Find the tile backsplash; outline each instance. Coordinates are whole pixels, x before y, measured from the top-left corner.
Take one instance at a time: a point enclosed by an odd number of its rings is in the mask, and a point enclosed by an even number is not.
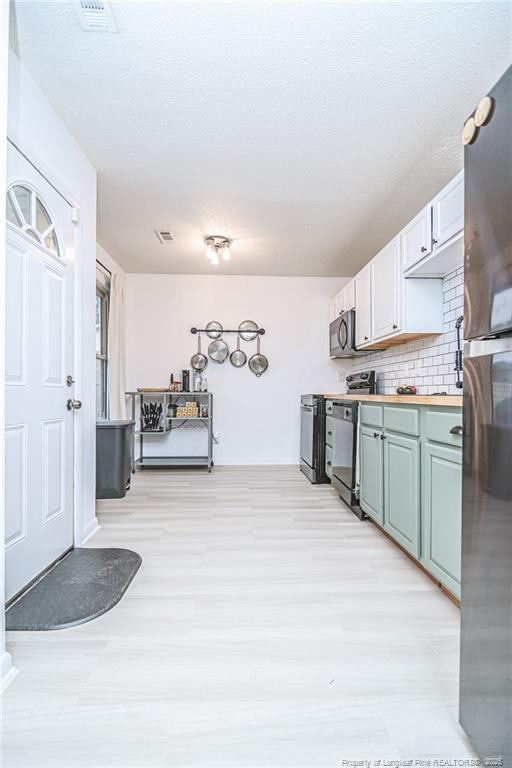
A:
[[[367,369],[376,371],[378,394],[394,394],[400,384],[415,384],[419,394],[429,394],[442,391],[451,394],[462,394],[462,390],[455,388],[456,375],[454,369],[456,345],[456,337],[455,322],[458,316],[463,314],[463,293],[464,289],[463,266],[443,278],[443,333],[420,340],[395,347],[385,351],[374,352],[351,361],[350,371],[355,372]]]

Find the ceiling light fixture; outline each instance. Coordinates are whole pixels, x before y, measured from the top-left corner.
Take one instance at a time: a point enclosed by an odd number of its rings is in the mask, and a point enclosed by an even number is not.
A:
[[[219,264],[219,256],[225,261],[231,261],[231,254],[230,247],[232,243],[231,239],[225,236],[207,236],[203,239],[206,246],[206,256],[209,260],[215,266]]]

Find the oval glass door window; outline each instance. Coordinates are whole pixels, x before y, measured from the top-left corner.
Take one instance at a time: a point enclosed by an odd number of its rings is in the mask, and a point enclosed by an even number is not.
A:
[[[23,184],[14,184],[7,190],[6,207],[6,218],[8,223],[16,228],[47,250],[58,256],[60,255],[55,226],[45,205],[34,190]]]

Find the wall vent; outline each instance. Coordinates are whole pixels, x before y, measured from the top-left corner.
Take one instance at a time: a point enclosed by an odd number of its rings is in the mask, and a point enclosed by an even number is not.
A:
[[[107,0],[75,0],[74,4],[77,11],[82,29],[86,31],[105,32],[117,32],[118,30],[110,4]]]
[[[162,245],[167,244],[174,242],[174,238],[171,232],[167,229],[156,229],[155,232],[159,241]]]

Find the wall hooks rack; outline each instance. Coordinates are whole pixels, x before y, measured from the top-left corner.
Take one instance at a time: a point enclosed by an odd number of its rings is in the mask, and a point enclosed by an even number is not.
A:
[[[224,329],[221,331],[219,331],[219,335],[226,334],[239,334],[245,332],[238,329]],[[193,326],[190,330],[191,334],[203,333],[207,333],[210,329],[199,329]],[[264,335],[266,331],[264,328],[260,328],[252,330],[252,328],[250,332],[258,335]],[[245,331],[246,333],[249,331]]]

